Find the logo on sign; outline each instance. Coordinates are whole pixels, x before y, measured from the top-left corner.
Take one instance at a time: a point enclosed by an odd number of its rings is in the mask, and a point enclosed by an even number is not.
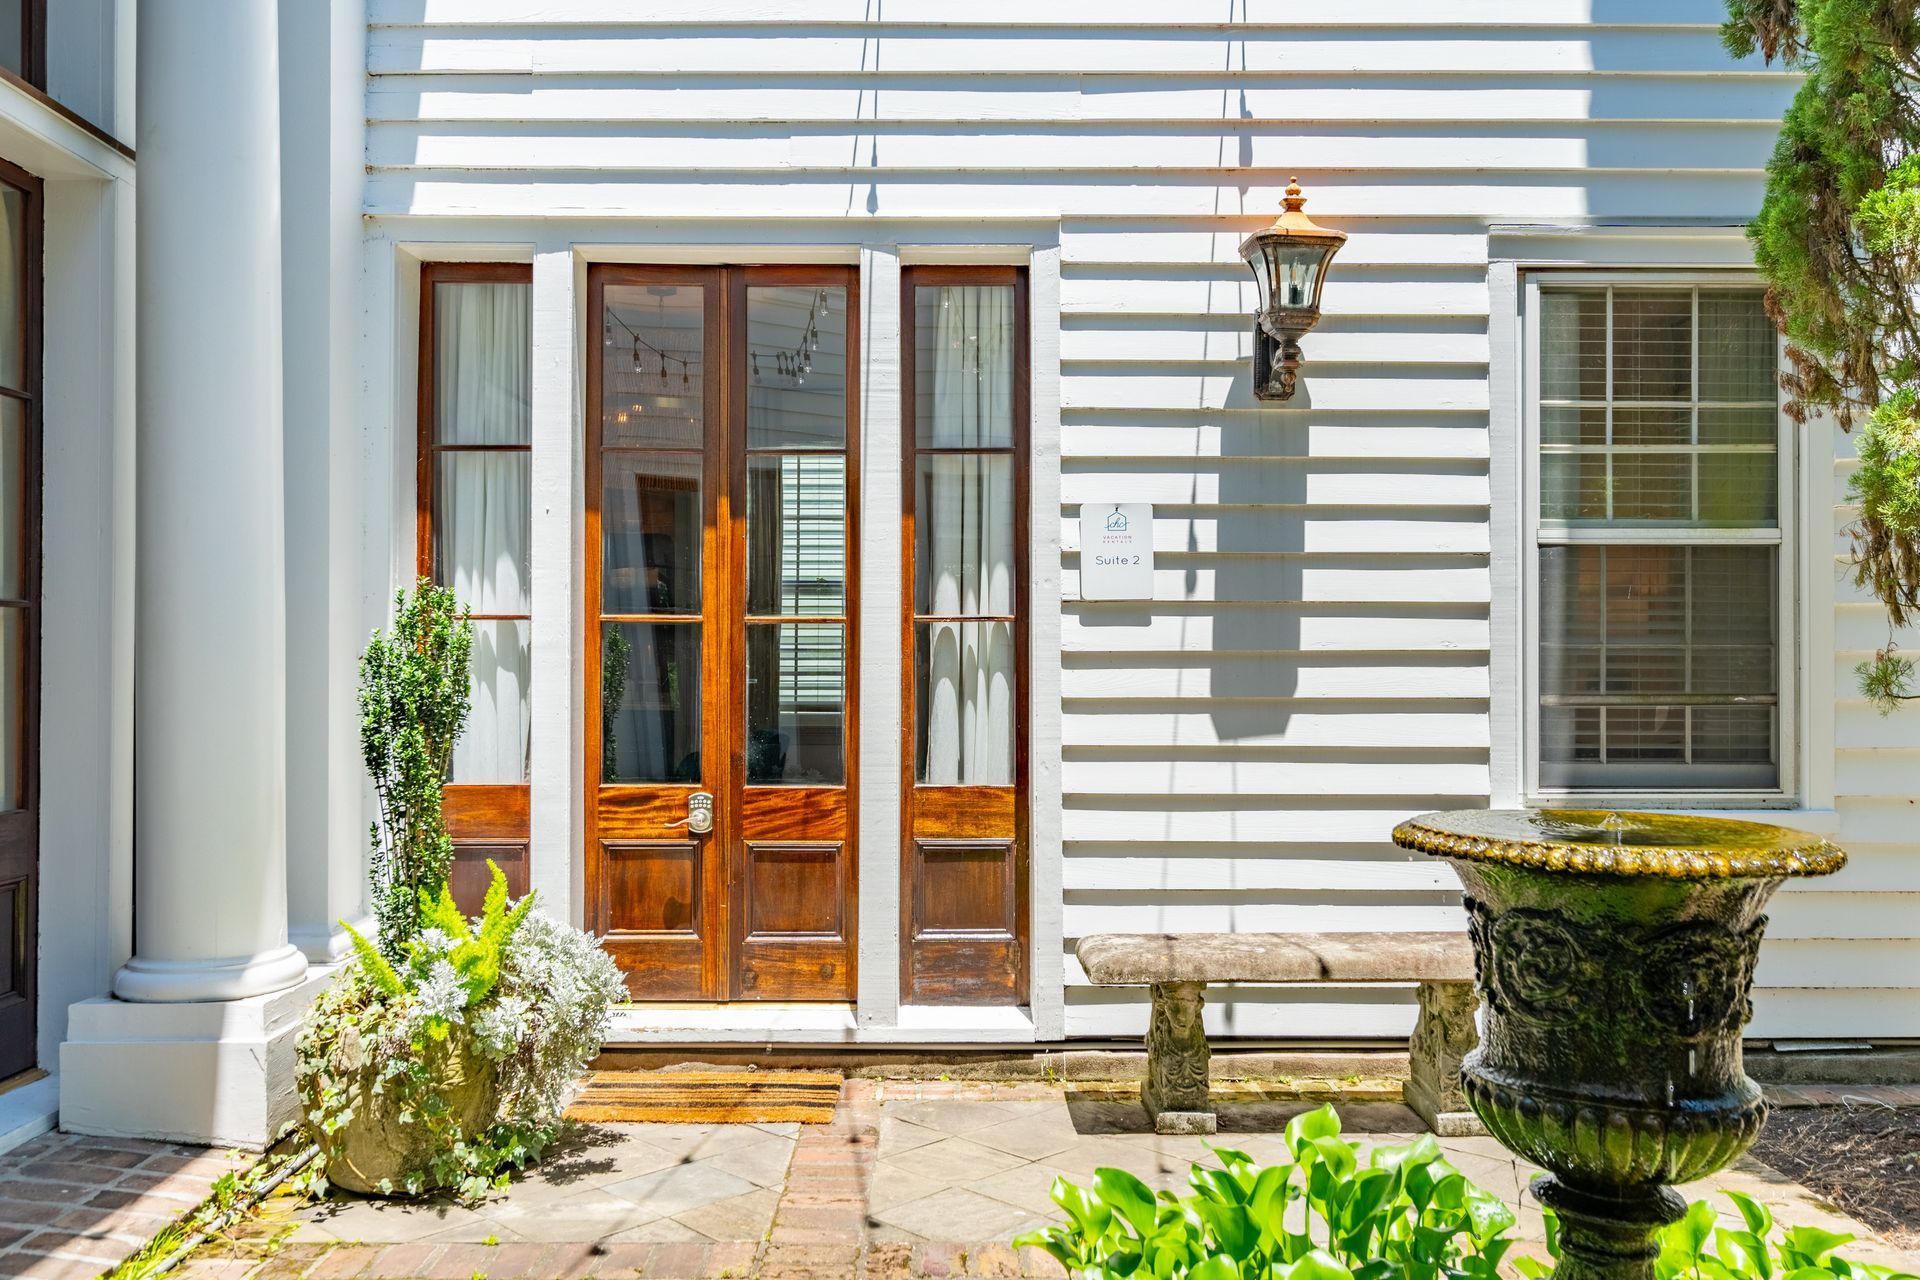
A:
[[[1126,532],[1129,528],[1129,522],[1127,516],[1116,507],[1112,514],[1108,516],[1105,522],[1105,530],[1113,532]]]

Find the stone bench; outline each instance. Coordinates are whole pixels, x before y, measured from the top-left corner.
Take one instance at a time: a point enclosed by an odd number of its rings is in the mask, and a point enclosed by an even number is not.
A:
[[[1075,952],[1090,982],[1100,985],[1145,985],[1151,988],[1152,1008],[1147,1038],[1148,1070],[1142,1089],[1142,1102],[1159,1133],[1214,1133],[1217,1120],[1209,1097],[1210,1051],[1202,1025],[1203,991],[1209,983],[1418,983],[1418,1018],[1410,1046],[1411,1073],[1403,1098],[1437,1135],[1458,1136],[1485,1132],[1466,1105],[1459,1074],[1462,1058],[1477,1045],[1473,953],[1465,933],[1286,934],[1092,935],[1080,939]]]

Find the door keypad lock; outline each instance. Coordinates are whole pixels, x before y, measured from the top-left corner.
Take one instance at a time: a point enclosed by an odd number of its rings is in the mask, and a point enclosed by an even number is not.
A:
[[[686,827],[690,833],[703,835],[712,831],[714,796],[709,792],[695,792],[688,796],[688,810],[686,818],[667,824],[670,827]]]

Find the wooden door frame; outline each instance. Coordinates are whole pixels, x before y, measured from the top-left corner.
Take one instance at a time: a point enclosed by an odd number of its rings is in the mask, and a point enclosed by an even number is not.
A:
[[[908,265],[900,272],[901,394],[901,564],[902,568],[900,785],[901,789],[899,998],[902,1003],[981,1003],[974,999],[915,995],[919,987],[915,934],[921,899],[915,846],[961,848],[986,844],[977,833],[983,818],[1012,832],[1009,870],[1014,917],[1012,1003],[1023,1006],[1031,1001],[1032,920],[1030,636],[1031,338],[1029,268],[1010,265]],[[917,560],[916,523],[918,449],[916,288],[944,285],[1007,285],[1014,289],[1013,392],[1013,528],[1015,681],[1014,712],[1014,784],[1010,788],[977,786],[921,787],[917,780],[917,684],[915,654]]]
[[[441,447],[435,441],[434,402],[436,340],[435,285],[463,283],[517,283],[532,288],[531,264],[491,262],[463,263],[430,262],[422,265],[416,399],[416,578],[434,579],[433,509],[435,496],[434,459]],[[515,784],[448,783],[442,787],[442,815],[458,861],[462,851],[502,863],[515,897],[527,893],[531,878],[530,780]],[[501,451],[532,452],[531,437],[525,446],[491,446]],[[462,901],[477,913],[478,901]]]
[[[25,226],[22,270],[24,343],[21,388],[0,390],[0,395],[23,402],[22,504],[17,531],[22,552],[21,597],[13,602],[23,614],[20,683],[14,692],[21,713],[19,807],[0,816],[0,838],[21,851],[24,890],[15,899],[13,966],[22,1000],[0,1005],[0,1022],[12,1035],[17,1025],[25,1062],[9,1064],[27,1070],[38,1063],[39,995],[41,712],[43,557],[43,513],[44,187],[38,176],[0,160],[0,181],[24,193]]]
[[[715,795],[715,829],[705,837],[714,856],[702,858],[702,896],[720,915],[701,929],[716,940],[702,955],[698,999],[721,1001],[745,998],[738,967],[748,886],[744,875],[746,810],[750,807],[745,734],[746,628],[747,377],[747,293],[751,287],[790,285],[844,288],[846,300],[846,564],[842,725],[846,822],[841,881],[847,992],[857,990],[858,815],[859,343],[860,298],[858,269],[838,264],[680,265],[593,263],[588,266],[583,501],[585,508],[578,553],[584,557],[580,688],[585,715],[582,775],[585,924],[603,938],[609,929],[598,795],[602,762],[601,722],[602,530],[606,289],[610,286],[655,284],[698,285],[706,290],[703,476],[702,648],[701,771]],[[722,696],[704,696],[717,679]],[[813,842],[798,838],[778,843],[802,846]],[[711,752],[722,745],[725,757],[714,761]],[[776,793],[775,787],[760,787],[751,794]]]

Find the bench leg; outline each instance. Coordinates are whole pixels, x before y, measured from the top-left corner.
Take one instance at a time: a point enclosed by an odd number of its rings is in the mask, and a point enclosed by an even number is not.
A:
[[[1460,1071],[1463,1058],[1477,1046],[1476,1013],[1479,999],[1472,982],[1422,982],[1418,987],[1419,1015],[1410,1045],[1411,1072],[1403,1094],[1406,1105],[1418,1114],[1436,1135],[1450,1137],[1483,1135],[1486,1129],[1468,1107],[1461,1085]]]
[[[1158,1134],[1214,1134],[1218,1124],[1210,1099],[1210,1052],[1202,1022],[1204,983],[1181,982],[1151,985],[1152,1009],[1146,1043],[1148,1054],[1147,1076],[1142,1088],[1142,1103]]]

